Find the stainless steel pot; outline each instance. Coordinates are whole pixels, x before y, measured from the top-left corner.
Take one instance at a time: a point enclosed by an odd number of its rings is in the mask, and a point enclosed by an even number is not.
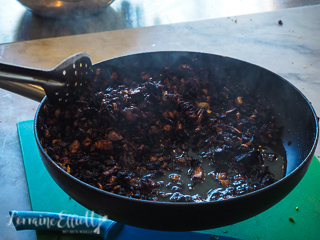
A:
[[[58,18],[81,17],[87,17],[91,15],[96,14],[102,11],[111,4],[115,0],[18,0],[21,4],[34,13],[41,16],[46,17]]]

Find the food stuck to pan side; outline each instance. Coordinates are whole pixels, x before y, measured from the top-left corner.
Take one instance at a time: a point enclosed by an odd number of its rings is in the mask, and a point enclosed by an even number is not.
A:
[[[185,62],[159,70],[153,69],[119,71],[115,69],[97,69],[93,82],[86,96],[76,102],[64,107],[58,107],[45,103],[37,124],[41,144],[49,156],[64,170],[75,177],[93,186],[109,192],[133,198],[156,201],[187,202],[205,202],[226,199],[245,194],[272,184],[284,176],[285,157],[274,151],[274,147],[280,144],[281,129],[276,124],[273,110],[261,96],[250,90],[244,83],[214,76],[214,70],[202,66],[197,59]]]

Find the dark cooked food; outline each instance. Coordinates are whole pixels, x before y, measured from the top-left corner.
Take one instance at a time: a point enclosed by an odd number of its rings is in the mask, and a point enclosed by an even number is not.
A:
[[[57,107],[48,103],[44,104],[38,123],[40,141],[47,154],[64,170],[78,179],[102,190],[133,198],[156,201],[191,202],[205,202],[232,198],[268,186],[284,176],[284,157],[273,151],[273,146],[279,145],[281,130],[276,124],[273,110],[266,100],[252,91],[243,83],[228,79],[215,79],[212,74],[214,70],[202,66],[196,59],[161,69],[128,69],[120,71],[112,68],[96,70],[93,82],[85,96],[75,103]]]

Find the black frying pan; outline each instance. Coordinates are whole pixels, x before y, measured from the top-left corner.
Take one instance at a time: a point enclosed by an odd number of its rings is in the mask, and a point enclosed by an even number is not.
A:
[[[202,64],[210,68],[216,77],[228,78],[232,81],[243,81],[262,95],[274,108],[277,113],[276,122],[283,127],[283,133],[282,140],[287,159],[286,176],[277,182],[265,188],[231,199],[205,203],[167,203],[133,199],[103,191],[78,180],[61,169],[45,152],[40,143],[38,133],[38,120],[42,113],[42,108],[47,99],[43,99],[37,111],[35,118],[35,135],[43,163],[52,177],[65,192],[82,205],[102,215],[107,215],[110,219],[134,226],[150,229],[184,231],[206,229],[219,227],[235,223],[244,220],[260,213],[269,208],[285,197],[299,182],[306,172],[313,157],[318,139],[318,119],[312,106],[303,94],[285,79],[261,67],[231,58],[204,53],[184,52],[151,52],[120,57],[95,64],[94,69],[100,68],[117,69],[117,71],[130,71],[139,73],[145,68],[160,68],[174,64],[178,61],[195,58],[200,59]]]

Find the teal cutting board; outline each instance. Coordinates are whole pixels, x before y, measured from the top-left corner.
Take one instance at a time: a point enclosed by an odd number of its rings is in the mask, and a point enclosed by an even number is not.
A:
[[[228,226],[220,228],[201,231],[214,235],[221,235],[249,240],[304,239],[320,239],[320,163],[315,156],[305,176],[295,189],[289,195],[276,205],[264,212],[250,219]],[[25,169],[30,199],[32,210],[37,211],[63,212],[68,214],[87,215],[91,216],[95,214],[84,207],[80,205],[60,189],[47,172],[40,158],[34,137],[33,128],[33,120],[20,122],[17,124],[20,143]],[[42,232],[38,231],[37,236],[39,240],[50,240],[57,239],[61,240],[70,239],[98,239],[94,237],[82,236],[78,235],[74,236],[51,232]],[[294,222],[290,221],[289,217],[293,218]],[[209,219],[211,216],[202,216]]]

